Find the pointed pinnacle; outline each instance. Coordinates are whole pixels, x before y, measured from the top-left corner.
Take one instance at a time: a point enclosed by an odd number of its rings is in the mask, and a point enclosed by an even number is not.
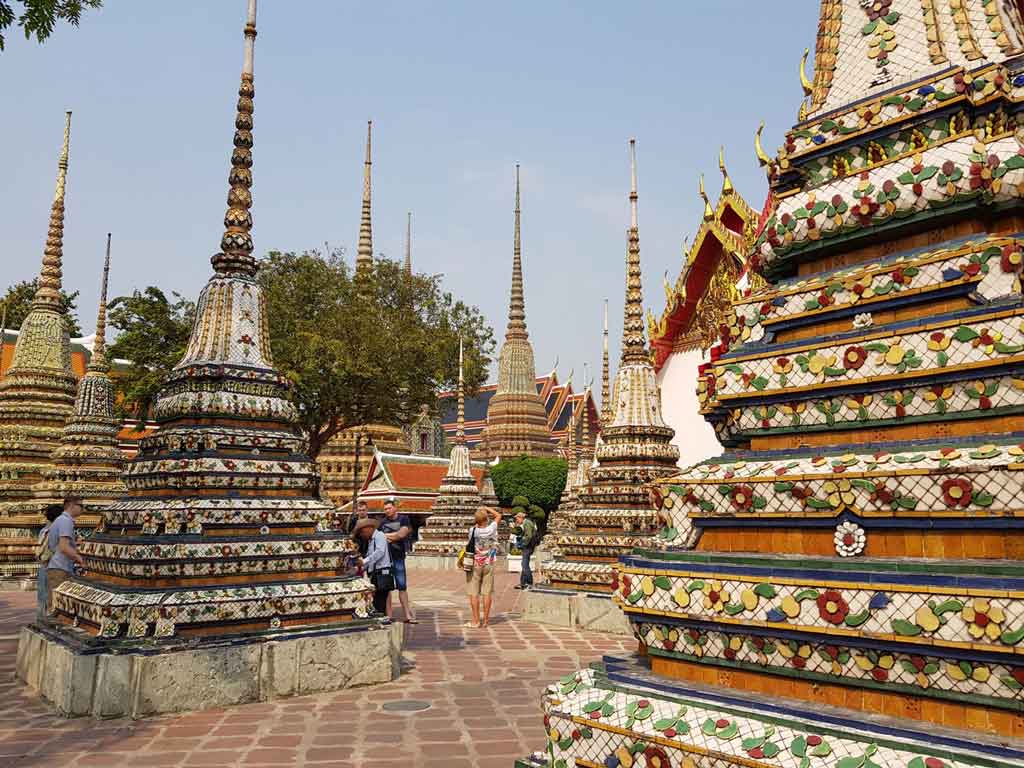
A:
[[[372,120],[367,122],[367,133],[364,165],[362,203],[356,262],[356,273],[363,276],[368,275],[372,270],[373,253],[372,238],[371,204],[371,170]]]
[[[47,236],[38,285],[33,301],[33,307],[49,309],[60,312],[61,298],[62,259],[63,255],[62,245],[64,224],[64,208],[70,139],[71,111],[66,111],[65,126],[62,147],[58,162],[58,170]]]
[[[107,372],[109,368],[105,352],[105,333],[107,306],[108,284],[110,262],[111,232],[107,236],[106,254],[102,276],[100,296],[92,356],[88,367],[89,371]]]

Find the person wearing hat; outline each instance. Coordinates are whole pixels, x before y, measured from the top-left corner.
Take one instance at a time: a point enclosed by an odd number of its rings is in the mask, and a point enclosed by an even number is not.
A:
[[[394,578],[392,574],[392,563],[386,536],[378,528],[377,522],[370,518],[358,518],[353,528],[352,537],[357,542],[366,542],[366,554],[358,560],[374,588],[373,601],[374,611],[379,614],[386,614],[389,593],[394,589]]]

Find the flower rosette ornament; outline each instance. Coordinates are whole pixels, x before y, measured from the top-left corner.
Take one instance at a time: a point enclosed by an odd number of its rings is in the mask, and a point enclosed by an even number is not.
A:
[[[841,625],[849,612],[849,605],[843,596],[837,590],[827,590],[818,596],[816,601],[819,612],[819,616],[824,620],[834,625]]]
[[[844,521],[837,526],[833,539],[836,552],[841,557],[854,557],[864,552],[866,545],[866,533],[862,527],[851,521]]]
[[[960,614],[967,627],[968,633],[977,640],[985,640],[994,641],[1000,638],[1002,631],[1002,624],[1006,618],[1005,612],[1000,607],[992,605],[988,599],[976,599],[963,607]]]
[[[791,743],[789,748],[791,753],[800,760],[797,768],[809,768],[812,764],[812,758],[822,758],[830,756],[832,752],[831,745],[818,734],[809,734],[805,736],[797,736]]]
[[[945,504],[950,508],[965,508],[971,505],[973,487],[971,481],[966,478],[961,477],[959,478],[951,478],[944,480],[941,484],[941,488]]]

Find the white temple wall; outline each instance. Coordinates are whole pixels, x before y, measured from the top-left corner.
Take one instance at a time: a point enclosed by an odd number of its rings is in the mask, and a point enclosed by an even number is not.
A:
[[[697,367],[704,361],[701,351],[676,352],[670,355],[656,377],[661,390],[662,414],[667,424],[676,431],[672,441],[680,451],[679,466],[686,467],[703,460],[721,454],[723,450],[711,426],[698,412],[699,407],[696,393]]]

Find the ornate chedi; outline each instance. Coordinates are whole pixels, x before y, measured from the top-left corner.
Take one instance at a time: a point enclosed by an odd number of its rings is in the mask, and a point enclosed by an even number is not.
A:
[[[60,442],[65,422],[75,407],[76,379],[72,371],[69,333],[66,318],[60,303],[65,192],[68,163],[71,113],[66,114],[63,147],[60,154],[55,192],[38,286],[30,311],[22,323],[11,364],[0,383],[0,580],[33,577],[39,565],[34,561],[35,534],[45,521],[41,514],[42,504],[34,498],[34,487],[41,479],[53,452]],[[85,518],[83,526],[95,521]]]
[[[376,423],[356,426],[343,430],[324,446],[317,458],[321,478],[320,493],[338,507],[352,501],[357,488],[362,483],[375,449],[385,453],[406,455],[410,453],[409,437],[400,426]],[[363,177],[360,223],[355,268],[356,280],[368,286],[373,274],[372,205],[371,197],[372,175],[372,121],[368,121]],[[407,271],[411,272],[411,250],[407,242]]]
[[[458,394],[458,428],[449,459],[448,468],[439,488],[439,493],[434,502],[431,514],[424,528],[420,530],[420,538],[413,547],[416,554],[457,555],[466,544],[468,530],[474,523],[474,516],[481,505],[481,498],[476,479],[471,471],[470,452],[465,443],[464,423],[465,419],[464,403],[463,350],[460,342]]]
[[[158,431],[140,441],[140,451],[126,470],[127,497],[103,510],[101,528],[81,546],[88,575],[68,581],[54,594],[57,622],[78,628],[67,633],[93,635],[121,647],[182,638],[221,637],[271,630],[282,640],[292,629],[332,625],[367,615],[370,586],[364,578],[342,576],[340,569],[352,546],[348,538],[327,528],[332,508],[315,498],[317,475],[294,422],[294,407],[288,398],[288,380],[273,368],[264,296],[256,279],[257,264],[253,254],[251,204],[255,0],[250,0],[245,61],[239,92],[222,249],[211,258],[214,273],[198,298],[196,320],[186,352],[159,395],[154,410]]]
[[[615,384],[615,400],[610,420],[602,429],[603,443],[596,448],[597,464],[589,470],[589,484],[578,490],[578,506],[569,513],[572,531],[555,536],[554,544],[559,556],[545,570],[551,586],[606,591],[612,587],[612,564],[619,555],[650,543],[658,528],[658,514],[651,504],[646,484],[677,471],[678,450],[670,443],[674,432],[662,420],[660,397],[644,334],[642,284],[637,213],[635,142],[631,140],[632,181],[630,195],[631,225],[628,231],[627,266],[622,351]]]
[[[769,167],[771,210],[748,256],[771,282],[762,291],[736,300],[727,343],[701,382],[705,410],[727,448],[726,454],[657,483],[670,550],[640,550],[620,560],[615,596],[633,625],[647,660],[607,659],[603,668],[570,676],[549,689],[545,701],[550,733],[548,759],[555,765],[628,765],[642,755],[660,765],[855,768],[955,768],[1024,765],[1024,531],[1018,523],[1024,511],[1024,310],[1020,287],[1024,140],[1018,110],[1024,99],[1023,27],[1017,3],[975,0],[952,2],[823,0],[814,79],[803,78],[810,101]]]
[[[110,238],[108,234],[93,350],[85,375],[79,380],[74,411],[64,427],[60,444],[51,455],[52,465],[42,470],[43,479],[33,490],[44,503],[59,503],[65,496],[72,495],[81,498],[86,509],[93,511],[88,517],[98,518],[97,511],[123,495],[126,488],[121,475],[126,460],[118,444],[118,434],[122,423],[114,411],[115,393],[105,349],[105,333],[110,252]]]
[[[520,197],[519,168],[517,164],[514,219],[513,269],[509,316],[505,339],[499,354],[499,378],[497,390],[488,405],[487,420],[482,442],[485,456],[490,460],[517,457],[524,455],[550,457],[554,455],[556,446],[552,443],[545,406],[536,389],[534,356],[526,327],[521,254]]]

